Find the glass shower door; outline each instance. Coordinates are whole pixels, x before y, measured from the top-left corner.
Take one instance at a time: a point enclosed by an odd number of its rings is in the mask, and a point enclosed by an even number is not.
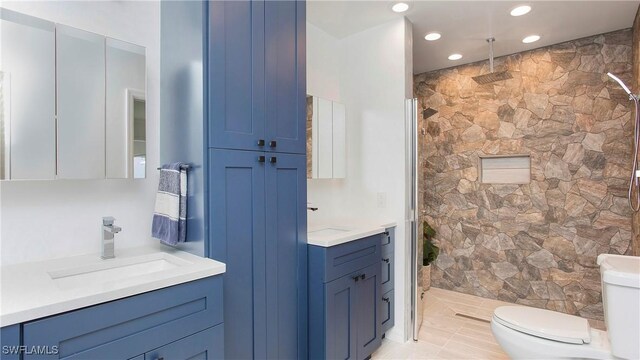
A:
[[[407,99],[405,106],[405,118],[406,140],[407,147],[406,151],[407,169],[407,208],[408,230],[410,235],[411,251],[411,308],[412,336],[414,341],[418,341],[418,336],[423,318],[423,304],[424,294],[422,286],[422,248],[420,238],[418,208],[419,201],[418,196],[418,138],[417,130],[418,126],[417,121],[417,99]]]

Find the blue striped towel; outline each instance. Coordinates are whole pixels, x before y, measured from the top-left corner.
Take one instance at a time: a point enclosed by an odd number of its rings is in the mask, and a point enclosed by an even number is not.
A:
[[[187,187],[187,171],[184,166],[184,163],[170,163],[172,164],[163,165],[160,171],[159,183],[152,225],[152,236],[164,244],[172,246],[176,246],[179,242],[184,242],[186,238]]]

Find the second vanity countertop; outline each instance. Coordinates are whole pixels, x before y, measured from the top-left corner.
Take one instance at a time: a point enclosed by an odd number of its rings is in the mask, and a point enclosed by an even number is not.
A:
[[[308,235],[308,244],[323,247],[329,247],[338,245],[370,236],[383,233],[388,229],[396,226],[396,222],[390,220],[372,219],[338,219],[334,220],[330,220],[309,224],[307,233]]]
[[[0,326],[7,326],[123,298],[199,279],[224,273],[227,267],[223,263],[157,244],[153,246],[123,249],[117,250],[115,259],[102,260],[99,254],[94,254],[12,265],[0,268],[1,285],[0,290]]]

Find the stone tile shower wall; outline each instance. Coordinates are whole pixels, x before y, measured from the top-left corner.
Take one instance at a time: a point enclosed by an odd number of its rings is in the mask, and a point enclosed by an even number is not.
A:
[[[631,236],[631,213],[625,198],[631,169],[631,104],[623,92],[605,76],[607,71],[619,74],[626,82],[632,79],[632,31],[623,30],[511,55],[496,60],[497,70],[510,70],[513,79],[486,85],[477,85],[471,77],[489,72],[487,62],[482,62],[416,75],[414,79],[415,94],[419,99],[419,109],[432,109],[438,112],[420,122],[420,147],[422,214],[436,229],[441,253],[432,271],[432,284],[436,287],[599,319],[603,318],[600,277],[595,257],[601,253],[628,253]],[[479,155],[529,154],[531,158],[531,182],[523,185],[480,183],[478,173]]]

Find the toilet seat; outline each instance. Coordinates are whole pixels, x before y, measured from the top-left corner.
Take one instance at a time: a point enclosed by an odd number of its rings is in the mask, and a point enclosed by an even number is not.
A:
[[[503,306],[496,309],[494,313],[494,320],[502,325],[517,331],[542,338],[569,344],[589,344],[591,341],[591,330],[587,320],[579,317],[547,310],[535,308],[519,306]]]

